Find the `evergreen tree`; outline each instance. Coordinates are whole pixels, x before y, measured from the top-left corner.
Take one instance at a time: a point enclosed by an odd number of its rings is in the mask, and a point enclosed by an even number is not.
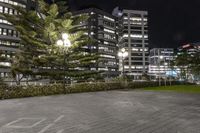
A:
[[[191,58],[191,63],[190,68],[192,73],[196,78],[200,78],[200,52],[199,51],[195,53]]]
[[[181,79],[187,79],[187,75],[189,66],[191,62],[190,63],[191,56],[186,52],[185,52],[181,54],[176,57],[175,61],[175,65],[179,67],[177,68],[180,68],[180,75]]]
[[[87,32],[87,30],[78,25],[82,22],[87,20],[88,16],[84,15],[74,16],[68,10],[66,1],[62,1],[54,0],[50,5],[43,0],[39,0],[35,2],[37,5],[36,10],[27,10],[21,7],[17,6],[13,6],[14,9],[18,11],[18,15],[13,15],[3,14],[6,19],[13,24],[16,29],[20,34],[21,44],[20,51],[16,55],[12,63],[12,73],[19,84],[21,79],[25,78],[29,79],[35,77],[56,79],[56,78],[60,79],[64,76],[72,78],[88,78],[98,73],[95,71],[90,71],[88,68],[96,63],[99,55],[90,52],[86,52],[86,50],[82,47],[93,43],[93,40],[83,33]],[[68,49],[62,46],[58,46],[56,43],[61,37],[62,33],[67,33],[72,46]],[[64,67],[63,64],[66,64],[67,68],[67,73],[63,71]],[[66,62],[63,62],[64,56],[64,51],[66,54]]]
[[[177,56],[176,60],[175,61],[175,65],[179,67],[181,69],[181,73],[182,77],[187,79],[187,74],[192,74],[196,76],[199,76],[200,74],[200,53],[198,52],[197,52],[194,54],[189,54],[186,52],[185,52],[182,54]]]

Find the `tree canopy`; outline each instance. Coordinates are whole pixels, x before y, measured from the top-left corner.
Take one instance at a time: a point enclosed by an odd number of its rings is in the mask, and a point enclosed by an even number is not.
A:
[[[200,76],[200,52],[198,51],[193,54],[189,54],[188,52],[183,52],[182,54],[178,55],[175,61],[175,65],[179,67],[181,69],[182,75],[183,76],[186,78],[187,78],[186,75],[187,74],[191,73],[192,74],[195,76]]]
[[[36,6],[36,10],[28,10],[22,7],[16,6],[11,6],[19,13],[14,15],[4,14],[3,15],[7,20],[13,24],[15,28],[20,34],[21,43],[20,50],[16,55],[12,62],[12,73],[14,77],[20,79],[24,77],[46,77],[54,79],[64,76],[75,78],[87,78],[94,75],[98,73],[89,69],[91,66],[95,66],[98,58],[98,55],[87,50],[88,49],[83,48],[95,42],[84,33],[88,31],[82,26],[80,24],[88,19],[88,16],[84,15],[80,15],[74,16],[72,14],[68,9],[66,0],[64,1],[58,1],[54,0],[51,4],[47,3],[43,0],[37,0]],[[56,41],[62,38],[62,33],[66,33],[69,35],[69,39],[72,45],[69,49],[63,46],[57,46]],[[67,71],[65,74],[63,71],[63,63],[64,55],[64,51],[66,54],[66,61]],[[21,78],[18,77],[22,74]]]

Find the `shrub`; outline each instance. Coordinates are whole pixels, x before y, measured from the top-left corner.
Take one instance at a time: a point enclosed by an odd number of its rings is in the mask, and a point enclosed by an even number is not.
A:
[[[147,82],[130,82],[127,87],[129,89],[133,89],[142,88],[151,87],[158,86],[158,83],[156,82],[149,82],[145,81]]]
[[[65,92],[65,90],[63,90],[63,85],[61,84],[51,84],[53,85],[35,86],[31,85],[27,86],[11,86],[1,85],[0,88],[0,99],[5,99],[18,98],[27,97],[42,96],[55,95],[60,94],[64,94]],[[116,90],[123,89],[136,89],[149,87],[153,87],[158,86],[158,82],[147,82],[149,81],[143,82],[131,82],[123,81],[118,82],[116,81],[114,82],[103,82],[83,83],[79,83],[71,85],[66,87],[66,92],[69,93],[91,92],[100,91]],[[187,84],[185,82],[172,82],[172,86],[173,85]],[[161,84],[164,85],[164,83]]]
[[[110,83],[99,82],[95,83],[84,83],[74,84],[70,86],[67,88],[69,93],[73,93],[84,92],[91,92],[98,91],[113,90],[122,89],[121,83]]]
[[[42,96],[53,95],[58,94],[62,94],[63,92],[63,88],[62,86],[58,84],[59,85],[54,85],[38,86],[31,86],[33,85],[29,86],[0,86],[0,99],[4,99],[17,98],[25,97]]]

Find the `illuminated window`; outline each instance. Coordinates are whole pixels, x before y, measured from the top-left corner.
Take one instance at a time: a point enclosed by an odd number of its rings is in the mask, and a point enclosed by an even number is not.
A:
[[[18,3],[14,1],[10,0],[0,0],[0,2],[2,2],[13,5],[18,6],[25,8],[26,6],[24,4]]]
[[[108,42],[104,41],[104,44],[110,44]]]
[[[144,18],[144,21],[147,21],[147,18]]]
[[[115,59],[115,56],[109,55],[99,55],[102,57]]]
[[[11,25],[11,23],[6,20],[2,19],[0,19],[0,23],[7,24]]]
[[[11,63],[9,62],[0,62],[0,65],[9,67],[10,65],[11,67]]]
[[[115,35],[105,34],[104,33],[104,38],[107,39],[112,40],[116,39]]]
[[[142,18],[130,18],[130,20],[135,21],[142,21]]]
[[[142,35],[138,34],[131,34],[130,36],[134,38],[142,38]]]
[[[128,37],[128,34],[124,34],[123,37]]]
[[[115,20],[112,18],[105,16],[104,15],[104,19],[106,19],[114,22]]]
[[[148,35],[144,35],[144,38],[148,38]]]
[[[140,50],[136,48],[132,48],[132,51],[138,51]]]
[[[104,28],[104,31],[107,32],[111,33],[115,33],[115,31],[108,29]]]
[[[3,8],[4,7],[0,6],[0,12],[3,13]]]
[[[8,8],[6,7],[4,7],[4,13],[8,13]]]

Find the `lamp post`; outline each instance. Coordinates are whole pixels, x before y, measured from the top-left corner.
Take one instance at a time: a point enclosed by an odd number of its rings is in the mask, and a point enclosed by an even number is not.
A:
[[[58,46],[62,46],[63,48],[64,59],[63,60],[63,71],[64,75],[63,82],[63,88],[65,94],[66,92],[66,88],[65,90],[66,84],[66,52],[65,48],[67,48],[68,49],[71,45],[71,43],[69,39],[69,35],[67,33],[63,33],[62,35],[62,39],[58,40],[57,43]]]
[[[168,67],[165,67],[169,65],[168,64],[166,61],[164,64],[165,76],[165,86],[167,86],[167,71]]]
[[[164,57],[163,56],[159,56],[159,86],[161,86],[161,73],[160,71],[161,59],[162,61]]]
[[[171,79],[173,75],[172,66],[171,65],[171,61],[169,60],[168,64],[169,72],[169,76],[170,74],[169,81],[171,87],[171,82],[172,80]]]
[[[118,53],[118,55],[122,60],[122,69],[123,67],[122,74],[123,78],[125,74],[124,67],[124,59],[128,56],[128,52],[124,49],[126,48],[122,48]]]

